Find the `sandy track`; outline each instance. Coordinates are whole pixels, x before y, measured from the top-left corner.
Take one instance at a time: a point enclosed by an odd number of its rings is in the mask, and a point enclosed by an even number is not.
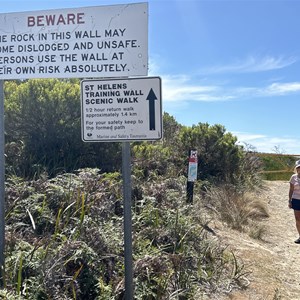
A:
[[[225,297],[220,297],[220,299],[249,300],[300,300],[300,245],[295,244],[294,241],[298,236],[295,226],[293,211],[287,207],[289,183],[286,181],[266,182],[267,189],[259,196],[267,203],[270,216],[265,222],[266,230],[262,240],[251,239],[247,234],[231,230],[219,230],[218,234],[234,251],[238,256],[242,258],[247,268],[251,273],[248,277],[250,284],[247,289],[240,292],[234,292]]]

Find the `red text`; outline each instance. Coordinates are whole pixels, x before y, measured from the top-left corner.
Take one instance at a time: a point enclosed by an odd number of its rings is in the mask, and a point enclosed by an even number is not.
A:
[[[49,15],[29,16],[28,15],[27,22],[28,27],[41,26],[62,25],[80,24],[84,24],[85,23],[84,18],[84,13],[78,13],[76,14],[71,13],[65,14],[54,15],[56,14]]]

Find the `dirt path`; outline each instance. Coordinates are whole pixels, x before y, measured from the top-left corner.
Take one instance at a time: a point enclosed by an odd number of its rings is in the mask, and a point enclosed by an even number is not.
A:
[[[266,191],[261,194],[262,199],[267,203],[270,216],[265,222],[266,230],[262,241],[250,238],[247,234],[239,233],[235,231],[226,231],[226,236],[224,239],[230,246],[243,260],[245,264],[252,271],[249,276],[250,284],[247,289],[241,292],[235,292],[223,299],[246,300],[300,300],[300,264],[298,259],[300,258],[300,245],[295,244],[294,241],[298,236],[295,226],[293,211],[287,207],[289,183],[286,181],[276,181],[274,182],[266,182],[267,187]]]

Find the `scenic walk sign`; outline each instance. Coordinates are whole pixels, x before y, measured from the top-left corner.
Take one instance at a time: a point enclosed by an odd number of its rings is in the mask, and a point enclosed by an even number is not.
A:
[[[148,3],[143,3],[94,7],[74,8],[28,12],[0,14],[0,79],[58,78],[72,78],[140,76],[146,76],[148,65]]]
[[[161,92],[161,79],[158,77],[117,79],[99,80],[82,80],[81,85],[82,135],[83,141],[88,142],[128,141],[145,140],[157,140],[162,138],[162,115]]]

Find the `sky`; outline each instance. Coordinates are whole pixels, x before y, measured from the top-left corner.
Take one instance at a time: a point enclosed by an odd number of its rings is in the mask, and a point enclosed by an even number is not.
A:
[[[238,143],[248,149],[269,153],[300,154],[300,117],[297,113],[300,109],[300,0],[151,0],[145,1],[117,0],[53,0],[49,1],[41,0],[0,0],[0,13],[83,7],[148,2],[148,76],[160,76],[162,81],[162,99],[163,111],[173,116],[178,123],[189,126],[205,123],[212,125],[219,124],[238,138]]]

